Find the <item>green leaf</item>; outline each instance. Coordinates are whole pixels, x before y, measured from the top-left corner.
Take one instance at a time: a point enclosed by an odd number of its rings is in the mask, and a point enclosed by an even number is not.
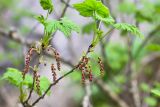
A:
[[[109,16],[109,9],[104,5],[103,4],[101,1],[93,0],[85,0],[84,2],[75,4],[73,6],[78,12],[79,10],[80,15],[84,16],[85,17],[91,17],[95,16],[95,13],[104,18]]]
[[[23,80],[22,76],[22,72],[14,68],[8,68],[6,72],[3,74],[2,79],[5,80],[9,81],[10,83],[18,87],[19,87],[22,82],[24,84],[22,85],[28,86],[30,88],[31,87],[33,82],[31,81],[33,81],[32,76],[31,76],[27,74],[25,78],[25,80]]]
[[[1,79],[3,80],[7,80],[8,81],[12,84],[18,87],[22,86],[20,85],[27,86],[27,88],[31,88],[33,83],[33,78],[32,76],[27,74],[25,77],[25,80],[23,80],[22,72],[14,68],[8,68],[7,70],[3,75]],[[40,94],[42,95],[47,89],[51,83],[48,79],[49,78],[43,77],[41,77],[40,80]],[[34,89],[37,93],[36,86],[33,86],[35,87]],[[47,94],[49,95],[50,94],[50,90]]]
[[[79,26],[78,25],[74,23],[70,20],[68,18],[64,17],[65,18],[62,18],[60,22],[59,22],[61,26],[59,26],[59,30],[63,32],[65,34],[63,35],[70,36],[71,35],[71,31],[74,31],[79,32],[80,30]]]
[[[160,97],[160,90],[156,89],[152,89],[154,90],[151,90],[151,94],[152,93]]]
[[[54,8],[52,4],[52,1],[50,0],[40,0],[41,7],[45,10],[49,10],[48,11],[50,14],[52,12]]]
[[[22,74],[19,70],[12,68],[8,68],[7,70],[3,75],[2,79],[7,80],[12,84],[18,86],[19,86],[23,79],[22,78]]]
[[[54,33],[57,29],[58,31],[59,23],[59,22],[55,20],[47,20],[47,22],[46,20],[44,24],[45,30],[50,36],[53,32]]]
[[[72,31],[74,31],[79,32],[80,30],[81,29],[77,26],[79,25],[77,25],[67,18],[65,16],[63,19],[62,17],[60,21],[52,20],[46,21],[44,25],[45,27],[46,32],[50,33],[48,34],[50,35],[56,31],[57,30],[59,30],[64,33],[64,35],[68,37],[69,36],[70,36]]]
[[[137,27],[133,25],[125,23],[117,23],[115,24],[114,25],[114,26],[116,29],[124,31],[129,32],[132,34],[137,36],[141,38],[145,38],[144,37],[143,35]]]

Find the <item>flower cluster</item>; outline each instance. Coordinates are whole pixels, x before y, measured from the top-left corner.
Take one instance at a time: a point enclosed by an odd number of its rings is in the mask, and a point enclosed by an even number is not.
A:
[[[87,73],[88,75],[88,77],[91,82],[92,80],[92,71],[90,66],[88,66],[89,58],[88,58],[85,56],[83,56],[80,62],[77,67],[77,69],[79,69],[82,73],[82,83],[84,83],[86,78]]]
[[[88,58],[85,56],[83,56],[79,64],[78,64],[76,68],[81,71],[82,75],[82,83],[84,83],[86,79],[86,76],[88,78],[90,82],[94,79],[93,78],[91,67],[89,64],[89,60],[90,62],[89,58]],[[98,62],[100,70],[100,75],[103,76],[104,74],[104,65],[101,58],[99,56],[98,58]]]

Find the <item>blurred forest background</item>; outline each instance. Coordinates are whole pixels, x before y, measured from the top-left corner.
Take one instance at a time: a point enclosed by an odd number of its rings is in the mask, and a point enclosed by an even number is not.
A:
[[[136,25],[146,37],[144,39],[140,39],[134,36],[115,30],[97,46],[94,56],[101,56],[105,65],[105,75],[103,78],[99,78],[92,83],[89,89],[90,93],[89,95],[91,104],[94,107],[160,107],[160,98],[152,93],[151,92],[152,89],[156,89],[160,90],[160,0],[103,0],[104,4],[110,9],[112,15],[117,22],[125,22]],[[33,16],[46,13],[41,8],[39,4],[39,0],[0,0],[0,77],[5,72],[8,67],[19,68],[17,69],[23,70],[24,64],[24,56],[28,49],[28,47],[33,42],[40,39],[43,35],[43,26],[38,23]],[[63,65],[61,74],[70,70],[79,60],[83,52],[86,50],[90,43],[92,38],[93,23],[90,18],[85,18],[81,16],[72,8],[72,4],[83,0],[52,0],[56,11],[48,17],[59,19],[62,14],[69,18],[79,25],[82,29],[79,34],[73,32],[71,38],[65,38],[61,32],[57,31],[52,41],[52,45],[58,50],[61,56]],[[81,75],[78,71],[73,73],[61,81],[54,87],[53,86],[51,96],[47,97],[36,106],[38,107],[82,107],[86,93],[85,89],[81,83]],[[19,93],[17,88],[4,81],[0,81],[0,107],[18,107],[18,99]],[[98,66],[93,62],[94,75],[98,75]],[[51,78],[50,74],[44,71],[42,66],[41,75],[45,75]],[[50,63],[54,60],[48,57]],[[108,30],[103,26],[103,30]],[[65,13],[62,12],[66,9]],[[33,59],[32,63],[34,63]]]

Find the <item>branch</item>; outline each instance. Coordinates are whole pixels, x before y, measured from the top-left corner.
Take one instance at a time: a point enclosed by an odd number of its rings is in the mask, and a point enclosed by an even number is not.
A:
[[[24,101],[24,103],[28,103],[28,102],[31,97],[32,93],[34,89],[35,83],[35,75],[33,73],[33,80],[32,87],[30,91],[29,95],[26,101]],[[36,72],[35,70],[34,72]]]
[[[17,42],[18,43],[28,46],[29,46],[33,43],[30,41],[25,41],[25,39],[19,36],[18,33],[14,30],[10,30],[9,32],[5,32],[5,31],[6,30],[0,29],[0,35],[7,38],[11,39]]]
[[[65,0],[61,0],[61,2],[68,6],[68,7],[73,8],[69,3],[64,1]]]
[[[66,0],[68,1],[66,2],[63,0],[60,1],[66,4],[65,5],[65,6],[61,14],[59,19],[63,17],[64,16],[66,12],[68,7],[69,7],[69,4],[70,0]]]
[[[105,94],[109,95],[112,99],[113,100],[116,102],[117,102],[117,104],[121,107],[130,107],[127,103],[120,98],[116,93],[112,92],[108,86],[104,84],[102,80],[96,80],[95,82],[98,86]]]

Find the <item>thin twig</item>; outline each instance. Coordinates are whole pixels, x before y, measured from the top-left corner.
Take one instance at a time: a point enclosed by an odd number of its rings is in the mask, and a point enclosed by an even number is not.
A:
[[[65,0],[61,0],[61,2],[68,6],[68,7],[73,8],[69,3],[64,1]]]
[[[21,38],[15,30],[12,30],[8,32],[4,31],[6,30],[0,29],[0,35],[4,37],[8,38],[17,42],[18,43],[28,46],[29,46],[33,43],[30,41],[26,41],[22,36]]]
[[[24,101],[24,103],[28,103],[28,102],[31,97],[32,93],[34,89],[35,81],[35,75],[33,73],[33,80],[32,87],[30,91],[29,95],[26,101]],[[35,70],[34,72],[36,72]]]
[[[66,13],[68,7],[69,7],[68,3],[69,5],[70,0],[67,0],[66,4],[65,2],[65,6],[61,14],[59,19],[63,17],[64,17],[65,13]],[[60,1],[63,2],[63,0]]]

